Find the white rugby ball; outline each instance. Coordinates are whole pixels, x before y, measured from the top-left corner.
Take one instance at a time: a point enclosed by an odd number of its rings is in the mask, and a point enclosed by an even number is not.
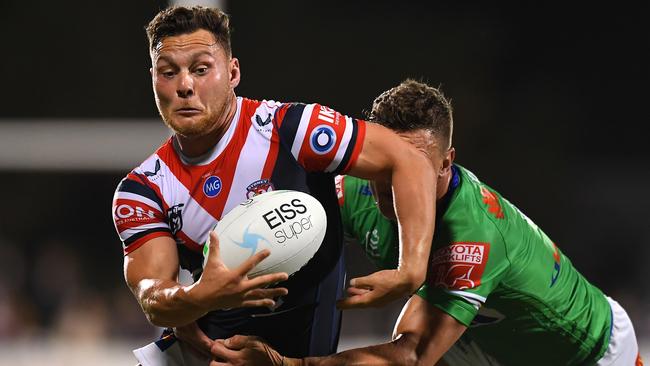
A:
[[[261,194],[245,201],[234,208],[221,219],[214,229],[218,235],[221,258],[228,268],[234,269],[251,256],[264,249],[270,249],[270,255],[250,271],[248,275],[250,278],[274,272],[284,272],[291,275],[307,264],[320,247],[326,232],[327,220],[325,210],[318,200],[306,193],[292,190],[278,190]],[[209,237],[203,248],[205,266],[209,250]]]

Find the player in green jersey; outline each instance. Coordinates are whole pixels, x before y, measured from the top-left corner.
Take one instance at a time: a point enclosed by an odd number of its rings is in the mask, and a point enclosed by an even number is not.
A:
[[[442,357],[448,365],[640,365],[637,342],[630,319],[620,305],[589,283],[572,265],[570,261],[539,228],[513,205],[466,169],[453,163],[455,152],[451,145],[452,118],[450,105],[438,90],[414,81],[407,81],[377,97],[370,117],[396,131],[429,157],[438,175],[437,182],[432,182],[437,198],[436,220],[427,281],[406,304],[398,321],[392,342],[348,351],[322,358],[292,359],[282,357],[258,339],[239,336],[212,345],[213,355],[234,365],[245,364],[302,365],[395,364],[435,365]],[[390,182],[367,182],[346,176],[337,182],[345,230],[361,242],[368,256],[379,266],[387,269],[397,267],[398,239]],[[349,297],[339,303],[343,307],[364,303],[371,290],[361,278],[350,284]]]

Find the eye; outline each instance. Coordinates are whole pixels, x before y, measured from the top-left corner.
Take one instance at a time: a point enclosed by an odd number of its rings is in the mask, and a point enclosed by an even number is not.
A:
[[[195,73],[199,75],[203,75],[207,73],[208,71],[208,67],[206,66],[200,66],[195,69]]]
[[[175,72],[170,70],[166,70],[164,71],[160,71],[159,74],[166,78],[170,79],[171,78],[175,75]]]

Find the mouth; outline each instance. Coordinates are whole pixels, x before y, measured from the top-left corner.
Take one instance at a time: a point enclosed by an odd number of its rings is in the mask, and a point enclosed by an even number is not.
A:
[[[197,115],[203,112],[199,109],[191,107],[183,107],[175,110],[175,113],[187,117]]]

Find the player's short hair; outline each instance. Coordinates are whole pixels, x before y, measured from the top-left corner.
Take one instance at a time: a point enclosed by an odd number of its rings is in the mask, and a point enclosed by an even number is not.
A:
[[[446,99],[441,90],[411,79],[407,79],[397,86],[385,91],[374,100],[372,108],[367,118],[397,132],[405,132],[420,129],[429,130],[448,146],[440,146],[444,149],[448,149],[451,145],[451,139],[453,127],[452,107],[450,101]]]
[[[167,37],[191,33],[201,29],[205,29],[213,34],[217,42],[224,50],[229,57],[231,54],[231,44],[230,35],[229,16],[219,9],[199,6],[187,7],[177,6],[173,6],[160,11],[150,22],[146,28],[146,32],[149,40],[150,50],[153,50],[161,40]]]

